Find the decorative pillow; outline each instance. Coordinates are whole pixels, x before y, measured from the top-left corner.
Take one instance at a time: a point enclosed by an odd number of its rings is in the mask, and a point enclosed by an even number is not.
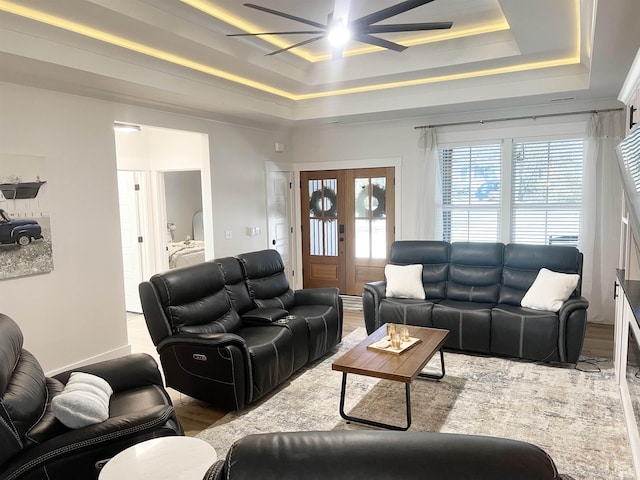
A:
[[[109,404],[110,398],[113,393],[111,386],[102,378],[91,374],[80,372],[72,372],[68,382],[61,393],[53,398],[51,402],[52,411],[55,417],[66,426],[74,429],[102,422],[109,418]]]
[[[402,266],[389,264],[385,266],[386,290],[386,296],[400,298],[425,299],[425,293],[422,281],[422,264],[418,264]]]
[[[524,296],[521,301],[521,306],[539,310],[544,310],[556,312],[561,308],[563,304],[569,297],[577,286],[580,276],[577,274],[568,274],[555,272],[542,267],[531,286]]]

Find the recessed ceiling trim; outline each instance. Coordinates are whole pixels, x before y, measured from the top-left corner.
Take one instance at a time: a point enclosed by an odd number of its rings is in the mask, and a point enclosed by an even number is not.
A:
[[[43,23],[91,38],[132,51],[205,73],[220,78],[282,97],[292,99],[292,94],[281,89],[215,68],[189,59],[112,34],[75,22],[10,2],[2,1],[0,5],[0,10]]]
[[[171,63],[267,93],[294,101],[305,100],[407,87],[448,81],[465,79],[554,67],[572,65],[580,63],[580,46],[579,39],[574,56],[542,61],[517,64],[502,67],[485,69],[446,75],[427,77],[404,81],[381,83],[350,88],[331,90],[305,94],[298,94],[287,91],[198,62],[112,34],[31,8],[7,1],[1,1],[0,10],[59,28]],[[574,0],[577,10],[578,31],[579,29],[579,0]],[[197,0],[180,0],[186,2],[194,2]]]
[[[393,82],[328,91],[299,95],[296,96],[296,100],[303,100],[333,96],[375,91],[395,88],[408,87],[448,81],[467,79],[502,74],[520,72],[539,69],[580,64],[580,58],[574,56],[565,58],[520,64],[461,73],[422,78],[412,80]]]

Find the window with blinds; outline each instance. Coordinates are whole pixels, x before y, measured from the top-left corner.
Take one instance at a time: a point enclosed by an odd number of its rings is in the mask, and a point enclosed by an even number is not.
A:
[[[444,148],[439,149],[442,178],[443,222],[443,239],[447,241],[508,241],[516,243],[568,245],[578,246],[582,202],[584,147],[582,138],[555,140],[523,141],[505,140],[503,148],[502,143]],[[501,188],[501,180],[511,188]]]
[[[443,239],[450,242],[461,241],[498,241],[500,234],[501,189],[501,144],[496,144],[446,148],[439,150],[442,176],[443,216]]]
[[[582,199],[583,152],[583,139],[570,140],[519,142],[513,143],[512,162],[511,231],[510,236],[512,243],[553,244],[577,246],[580,226]]]

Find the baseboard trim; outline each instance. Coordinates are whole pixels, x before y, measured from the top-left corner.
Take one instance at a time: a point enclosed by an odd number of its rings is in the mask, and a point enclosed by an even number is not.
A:
[[[121,357],[132,353],[131,345],[129,344],[122,347],[108,351],[103,353],[80,361],[45,373],[46,376],[51,376],[86,365]]]

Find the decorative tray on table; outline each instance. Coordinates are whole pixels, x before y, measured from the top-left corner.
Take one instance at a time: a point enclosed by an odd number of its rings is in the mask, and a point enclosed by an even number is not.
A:
[[[392,347],[388,336],[381,339],[371,344],[367,345],[367,349],[374,351],[383,352],[399,355],[405,352],[422,341],[421,339],[413,337],[409,337],[409,340],[405,341],[402,341],[399,350]]]

